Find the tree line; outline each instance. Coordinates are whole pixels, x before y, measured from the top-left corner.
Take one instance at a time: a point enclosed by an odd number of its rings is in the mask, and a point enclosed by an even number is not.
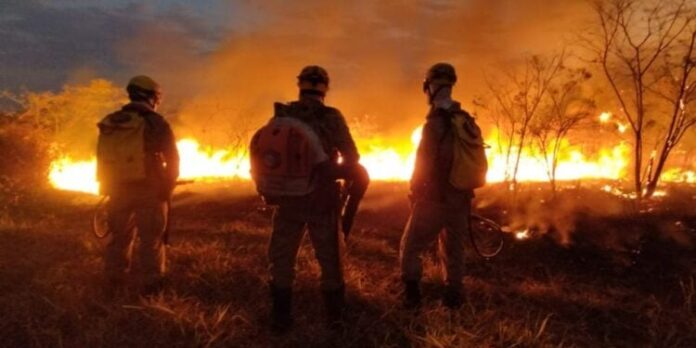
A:
[[[696,75],[694,71],[696,60],[696,5],[686,0],[598,0],[591,3],[595,18],[589,28],[576,36],[573,44],[547,56],[531,55],[517,66],[501,69],[487,79],[487,93],[474,100],[502,134],[497,145],[506,157],[506,178],[515,188],[523,148],[531,146],[538,150],[546,166],[552,190],[556,190],[556,171],[563,142],[570,132],[583,125],[599,114],[598,99],[605,101],[626,124],[632,135],[632,177],[636,199],[649,198],[654,194],[668,159],[687,134],[693,135],[696,113],[693,109],[696,96]]]

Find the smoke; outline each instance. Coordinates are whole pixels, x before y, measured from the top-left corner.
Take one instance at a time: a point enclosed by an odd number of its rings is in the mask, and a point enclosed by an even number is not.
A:
[[[120,88],[135,74],[149,74],[164,85],[165,97],[162,112],[171,119],[178,137],[192,136],[211,146],[228,147],[243,143],[250,132],[271,116],[273,101],[290,101],[296,97],[295,76],[307,64],[320,64],[327,68],[332,79],[327,103],[342,110],[357,136],[367,143],[385,139],[408,142],[408,135],[422,120],[427,108],[420,86],[425,70],[436,61],[447,61],[456,65],[460,78],[454,94],[469,109],[474,96],[481,93],[483,72],[487,69],[513,64],[525,54],[546,52],[558,49],[581,25],[590,12],[583,0],[559,3],[537,0],[491,2],[483,0],[410,0],[397,2],[379,2],[364,0],[345,2],[311,0],[291,3],[278,0],[259,1],[205,1],[187,4],[158,2],[139,4],[132,1],[53,4],[39,1],[11,2],[3,7],[0,28],[8,44],[0,50],[0,60],[6,68],[0,74],[0,88],[20,89],[22,85],[55,90],[61,84],[86,85],[95,78],[105,78]],[[94,138],[85,133],[86,148],[91,148]],[[95,115],[85,122],[92,124]]]
[[[237,11],[228,15],[230,23],[244,16],[249,24],[228,31],[218,45],[201,52],[197,31],[173,30],[171,23],[161,22],[146,26],[118,45],[119,57],[133,73],[147,73],[162,81],[166,92],[165,109],[173,119],[179,136],[193,136],[215,146],[228,145],[257,127],[271,116],[273,101],[290,101],[296,96],[295,77],[302,67],[309,64],[324,65],[331,75],[331,88],[326,102],[340,109],[361,138],[376,136],[394,138],[409,134],[421,122],[427,108],[420,86],[424,71],[436,61],[449,61],[458,68],[460,79],[454,94],[466,106],[482,88],[483,71],[492,66],[511,63],[526,53],[542,53],[555,49],[580,24],[583,5],[580,1],[552,4],[540,0],[487,2],[482,0],[466,1],[408,1],[398,3],[360,0],[351,2],[306,1],[291,4],[281,1],[267,1],[235,4]]]
[[[691,218],[691,204],[694,199],[694,188],[688,185],[671,184],[665,188],[665,196],[639,204],[626,192],[630,192],[630,188],[616,189],[609,193],[601,187],[607,187],[604,181],[587,181],[582,183],[563,183],[555,194],[547,190],[544,183],[530,183],[520,186],[517,193],[507,190],[504,184],[498,185],[489,185],[478,191],[476,205],[478,212],[502,224],[505,231],[512,233],[527,231],[527,236],[533,238],[550,238],[563,246],[573,246],[577,244],[589,244],[601,249],[627,253],[639,251],[645,241],[657,237],[685,248],[693,248],[695,242],[693,222]]]

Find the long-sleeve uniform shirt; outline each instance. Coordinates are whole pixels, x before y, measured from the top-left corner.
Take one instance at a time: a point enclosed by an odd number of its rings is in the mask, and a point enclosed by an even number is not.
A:
[[[426,122],[423,127],[421,140],[418,147],[414,171],[410,183],[412,198],[416,200],[423,200],[435,202],[456,204],[464,199],[470,199],[473,195],[473,190],[459,190],[450,185],[449,178],[454,154],[453,135],[451,129],[451,117],[454,112],[464,112],[461,108],[459,103],[455,102],[447,109],[432,107],[426,118]]]
[[[337,168],[350,168],[359,162],[360,156],[344,117],[338,109],[324,105],[321,101],[310,98],[301,98],[300,100],[283,106],[281,114],[275,116],[297,118],[310,126],[316,132],[329,159],[328,163],[317,170],[316,176],[318,181],[315,189],[308,197],[284,199],[289,206],[296,206],[300,210],[310,211],[318,213],[324,212],[328,209],[336,209],[338,202],[338,190],[336,184]],[[337,165],[340,156],[341,164]]]

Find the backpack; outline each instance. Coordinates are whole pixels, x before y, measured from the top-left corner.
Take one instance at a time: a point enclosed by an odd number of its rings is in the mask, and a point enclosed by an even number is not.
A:
[[[144,132],[147,126],[147,122],[144,117],[135,112],[126,112],[122,111],[107,116],[98,123],[99,133],[97,147],[97,177],[103,189],[110,185],[143,181],[147,176]]]
[[[480,129],[473,118],[467,112],[455,111],[452,115],[451,120],[453,144],[453,159],[449,179],[450,184],[456,188],[462,190],[470,190],[484,186],[486,182],[486,175],[488,167],[485,151],[485,146]]]
[[[329,159],[316,132],[306,123],[296,118],[287,116],[287,105],[276,103],[274,117],[254,134],[251,141],[250,148],[251,175],[258,191],[264,198],[307,195],[314,190],[314,170],[316,165]]]

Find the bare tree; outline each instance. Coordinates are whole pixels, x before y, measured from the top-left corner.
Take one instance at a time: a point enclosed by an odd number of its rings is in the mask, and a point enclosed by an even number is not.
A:
[[[695,45],[696,41],[696,22],[693,22],[688,30],[689,34],[688,39],[682,41],[677,47],[678,51],[674,59],[667,55],[663,69],[659,76],[663,77],[660,85],[649,90],[671,105],[668,122],[663,136],[659,139],[662,143],[657,157],[652,156],[646,172],[646,181],[645,196],[649,197],[654,193],[670,153],[680,142],[689,129],[696,123],[696,113],[689,107],[696,99],[696,74],[693,74],[696,63]]]
[[[653,193],[670,152],[681,138],[686,130],[693,125],[693,114],[686,106],[694,97],[692,75],[694,64],[694,7],[688,0],[595,0],[594,9],[598,19],[598,29],[595,35],[585,38],[586,45],[593,50],[625,118],[633,131],[634,149],[634,163],[633,174],[637,198],[650,197]],[[665,101],[672,106],[671,118],[666,132],[657,138],[663,145],[656,163],[654,158],[644,165],[646,133],[650,130],[650,125],[669,117],[662,106]],[[676,55],[681,63],[665,70],[660,67],[660,61],[672,61]],[[675,88],[664,88],[668,79]],[[681,72],[674,76],[675,71]]]
[[[558,165],[559,157],[563,142],[566,138],[569,132],[585,120],[589,119],[595,111],[595,104],[592,98],[587,97],[582,84],[592,76],[584,69],[564,69],[557,80],[548,90],[546,110],[537,117],[530,127],[530,131],[536,140],[539,151],[547,168],[547,174],[552,188],[552,192],[556,193],[556,173]]]
[[[508,182],[511,178],[510,164],[512,151],[514,144],[518,120],[512,110],[507,108],[508,105],[512,105],[512,89],[506,88],[493,84],[490,78],[486,79],[490,91],[493,97],[492,103],[487,97],[479,97],[474,100],[475,105],[484,109],[488,118],[492,121],[496,130],[495,135],[496,136],[495,143],[490,145],[496,153],[504,154],[505,158],[503,178]]]
[[[551,83],[563,67],[565,53],[561,52],[548,58],[544,58],[537,56],[532,56],[526,59],[522,68],[505,72],[502,79],[496,83],[489,80],[488,87],[494,99],[494,112],[497,112],[498,122],[506,124],[507,134],[510,137],[506,154],[509,165],[512,160],[512,168],[509,178],[514,188],[517,184],[517,175],[523,149],[528,141],[530,126],[538,114]]]

